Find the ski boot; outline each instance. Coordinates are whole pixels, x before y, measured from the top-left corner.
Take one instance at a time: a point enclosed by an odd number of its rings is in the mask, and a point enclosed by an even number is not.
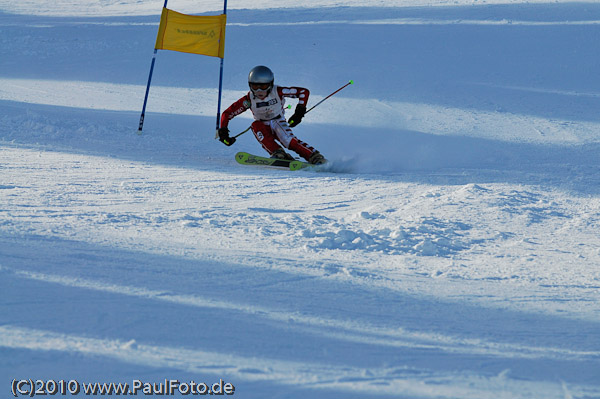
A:
[[[292,161],[296,159],[286,152],[281,148],[279,148],[273,152],[270,157],[270,158],[275,159],[289,160]]]
[[[327,161],[324,157],[319,151],[315,151],[309,158],[308,161],[310,164],[317,165],[325,164]]]

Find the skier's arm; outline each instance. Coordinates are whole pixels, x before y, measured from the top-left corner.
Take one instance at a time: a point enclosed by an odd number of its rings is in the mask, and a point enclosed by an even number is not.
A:
[[[281,97],[285,97],[298,98],[298,103],[292,116],[288,121],[290,127],[294,127],[300,123],[303,117],[306,112],[306,107],[310,93],[308,89],[300,87],[281,87],[278,89]]]
[[[297,103],[306,107],[310,93],[308,89],[300,87],[278,87],[278,91],[281,98],[282,97],[296,98],[300,101]]]
[[[221,118],[220,124],[221,128],[227,128],[229,121],[238,115],[244,112],[250,108],[250,99],[248,94],[235,102],[230,106],[222,113]]]
[[[250,103],[248,95],[246,95],[235,102],[223,112],[221,116],[220,127],[217,131],[217,135],[220,141],[226,145],[230,146],[235,143],[236,140],[235,137],[230,137],[229,134],[228,124],[231,119],[240,114],[246,111],[250,107]]]

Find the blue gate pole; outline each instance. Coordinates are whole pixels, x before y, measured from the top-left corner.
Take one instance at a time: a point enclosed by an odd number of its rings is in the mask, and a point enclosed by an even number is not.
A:
[[[221,103],[222,87],[223,73],[224,57],[222,57],[220,63],[219,88],[218,93],[218,104],[217,109],[216,128],[217,132],[216,137],[218,137],[218,130],[220,126]],[[224,0],[224,12],[223,12],[226,16],[227,12],[227,0]]]
[[[143,106],[140,118],[138,130],[138,135],[142,134],[143,125],[144,123],[145,113],[151,82],[154,67],[157,53],[157,49],[155,47],[153,54],[153,58],[152,58],[150,70],[145,94]],[[168,0],[165,0],[163,8],[166,8]]]

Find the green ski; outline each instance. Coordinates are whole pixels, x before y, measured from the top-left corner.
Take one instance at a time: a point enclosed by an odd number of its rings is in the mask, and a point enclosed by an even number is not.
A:
[[[238,152],[235,156],[236,161],[241,164],[246,165],[252,165],[269,166],[287,168],[293,171],[313,166],[307,162],[296,160],[287,160],[272,158],[263,157],[244,152]]]

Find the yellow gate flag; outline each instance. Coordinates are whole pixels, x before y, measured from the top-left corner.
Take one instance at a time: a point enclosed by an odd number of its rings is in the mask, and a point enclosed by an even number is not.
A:
[[[195,16],[182,14],[163,7],[155,48],[210,56],[224,58],[225,31],[226,23],[226,14],[214,16]]]

